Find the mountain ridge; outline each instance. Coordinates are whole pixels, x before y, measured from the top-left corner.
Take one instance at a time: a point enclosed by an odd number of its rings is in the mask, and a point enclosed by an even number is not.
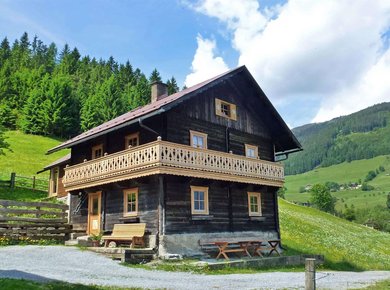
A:
[[[326,122],[307,124],[291,129],[303,147],[304,151],[293,154],[284,162],[286,175],[298,174],[306,172],[320,166],[325,167],[347,161],[357,160],[375,157],[376,156],[390,154],[390,102],[384,102],[367,108],[349,115],[338,117]]]

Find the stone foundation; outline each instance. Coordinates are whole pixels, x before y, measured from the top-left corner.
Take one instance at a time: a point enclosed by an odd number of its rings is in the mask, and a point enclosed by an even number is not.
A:
[[[207,240],[211,241],[215,240],[232,239],[243,239],[248,238],[261,240],[265,240],[278,239],[277,232],[269,232],[250,231],[246,232],[231,232],[209,233],[183,234],[161,235],[159,237],[159,256],[163,257],[168,255],[177,254],[184,256],[193,256],[206,255],[201,249],[199,245],[199,240]]]

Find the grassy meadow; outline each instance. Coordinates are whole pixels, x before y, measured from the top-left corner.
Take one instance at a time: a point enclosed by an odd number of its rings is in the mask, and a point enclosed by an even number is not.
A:
[[[378,231],[334,216],[315,209],[296,205],[284,200],[279,199],[279,211],[281,234],[283,245],[291,253],[322,254],[325,256],[325,268],[336,270],[390,270],[390,234]]]
[[[10,145],[11,150],[4,150],[5,155],[0,155],[0,179],[9,181],[11,172],[15,172],[19,175],[30,177],[34,175],[45,166],[60,158],[68,153],[68,150],[63,150],[49,155],[45,155],[48,149],[50,149],[61,143],[61,140],[54,139],[50,137],[46,137],[34,135],[25,134],[19,131],[5,131],[6,140]],[[48,178],[49,174],[48,172],[43,172],[37,176],[43,178]]]
[[[323,184],[328,181],[336,182],[340,184],[352,182],[357,182],[360,178],[363,182],[369,170],[375,170],[380,166],[385,167],[385,172],[380,172],[378,176],[368,183],[376,188],[371,191],[362,191],[361,189],[351,190],[344,190],[332,193],[338,200],[336,207],[337,210],[343,209],[346,203],[349,206],[354,205],[356,209],[362,208],[373,207],[377,205],[383,205],[386,203],[387,193],[390,192],[390,155],[380,156],[370,159],[358,160],[322,168],[318,168],[302,174],[287,176],[285,185],[287,189],[286,196],[286,200],[301,202],[307,202],[310,198],[310,192],[300,193],[299,188],[306,185],[319,183]]]

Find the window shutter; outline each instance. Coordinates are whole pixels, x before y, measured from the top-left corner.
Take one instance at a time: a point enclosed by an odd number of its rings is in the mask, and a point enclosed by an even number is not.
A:
[[[230,118],[235,121],[237,121],[237,116],[236,105],[232,104],[230,104],[231,112],[231,114]]]
[[[215,112],[217,116],[223,116],[223,114],[221,112],[221,100],[216,98],[215,101]]]

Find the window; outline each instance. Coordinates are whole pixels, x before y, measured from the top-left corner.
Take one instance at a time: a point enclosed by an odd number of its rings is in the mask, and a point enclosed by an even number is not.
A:
[[[208,201],[208,187],[191,186],[191,211],[193,215],[207,215],[209,214]]]
[[[138,212],[138,188],[134,188],[130,189],[124,190],[124,216],[136,216]]]
[[[258,158],[258,147],[253,145],[245,144],[245,153],[246,157],[254,158]]]
[[[93,146],[92,149],[92,159],[94,159],[99,158],[103,156],[103,144],[98,144],[100,145]]]
[[[215,101],[216,111],[216,115],[219,116],[227,118],[233,120],[237,120],[237,118],[236,105],[232,104],[222,100],[216,98]]]
[[[262,215],[261,208],[261,196],[259,192],[248,192],[248,202],[249,216],[260,216]]]
[[[60,167],[55,167],[51,169],[50,176],[50,193],[51,195],[55,195],[57,192],[58,186],[59,168]]]
[[[208,149],[207,148],[207,134],[199,132],[194,131],[190,131],[190,145],[196,148]]]
[[[133,134],[131,134],[125,137],[125,149],[132,147],[138,146],[139,144],[139,132]]]

